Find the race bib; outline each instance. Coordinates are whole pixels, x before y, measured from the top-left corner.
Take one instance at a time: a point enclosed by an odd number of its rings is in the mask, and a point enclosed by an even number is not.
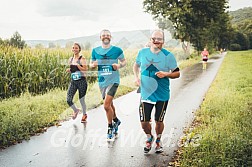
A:
[[[110,75],[112,74],[113,69],[111,68],[114,68],[110,65],[106,66],[102,66],[100,70],[100,72],[101,76]]]
[[[79,71],[75,71],[77,72],[71,73],[71,77],[73,80],[77,80],[81,79],[81,72]]]

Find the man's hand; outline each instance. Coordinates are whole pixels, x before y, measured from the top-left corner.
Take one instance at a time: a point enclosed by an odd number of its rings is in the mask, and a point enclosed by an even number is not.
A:
[[[161,71],[156,72],[155,74],[157,77],[162,78],[167,77],[167,72]]]
[[[135,84],[136,86],[140,86],[141,82],[139,78],[136,78],[135,80]]]
[[[96,68],[98,65],[98,61],[92,61],[94,62],[90,63],[90,67],[92,68]]]
[[[112,66],[114,70],[119,70],[120,68],[120,64],[115,63],[113,64],[112,65]]]
[[[169,77],[167,78],[173,79],[181,77],[180,76],[180,72],[179,71],[169,72],[159,71],[155,73],[156,76],[160,78]]]

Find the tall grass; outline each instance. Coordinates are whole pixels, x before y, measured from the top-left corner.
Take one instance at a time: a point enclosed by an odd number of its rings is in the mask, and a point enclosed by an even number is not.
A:
[[[49,93],[42,95],[35,96],[31,96],[31,94],[27,93],[23,94],[20,98],[10,98],[2,101],[0,107],[0,146],[4,146],[12,144],[22,140],[27,139],[33,134],[44,131],[46,127],[53,125],[58,121],[60,113],[66,109],[66,102],[62,91],[58,90],[53,93]]]
[[[55,49],[33,49],[27,48],[22,50],[12,47],[6,47],[0,46],[0,87],[0,100],[10,97],[18,96],[22,93],[28,92],[34,94],[39,94],[47,92],[52,89],[59,88],[65,90],[67,87],[70,80],[69,74],[65,72],[67,67],[68,69],[67,61],[70,56],[72,56],[71,50],[61,49],[53,50]],[[129,64],[133,64],[134,58],[138,51],[126,51],[125,55]],[[121,76],[126,76],[132,74],[132,67],[133,66],[129,65],[121,70]],[[96,81],[96,74],[86,77],[89,83]],[[89,63],[91,51],[82,51],[83,54]]]
[[[65,72],[67,67],[66,64],[62,64],[62,60],[69,58],[71,56],[71,52],[68,52],[64,50],[32,49],[27,48],[22,50],[16,48],[10,47],[6,47],[0,46],[0,75],[0,95],[1,99],[15,96],[19,96],[21,93],[28,92],[35,94],[44,93],[54,88],[60,88],[65,89],[67,86],[68,77],[66,76],[69,75]]]
[[[11,98],[5,99],[0,102],[0,147],[7,146],[16,143],[25,139],[29,139],[31,135],[45,131],[49,126],[54,125],[58,125],[59,122],[70,119],[72,112],[71,108],[67,105],[66,100],[66,92],[59,89],[49,91],[47,94],[32,96],[31,94],[27,93],[22,94],[19,98]],[[87,110],[94,108],[102,104],[102,99],[98,87],[98,83],[94,83],[89,85],[86,97]],[[131,75],[125,77],[121,79],[121,84],[116,94],[116,98],[136,89],[132,80],[133,76]],[[75,95],[74,101],[79,108],[80,104],[78,100],[78,95]]]
[[[199,110],[197,111],[194,126],[197,125],[190,134],[197,134],[202,136],[198,147],[194,147],[193,145],[189,145],[189,147],[182,147],[178,155],[177,153],[178,159],[171,166],[221,166],[219,167],[228,166],[252,166],[252,72],[252,51],[245,51],[243,52],[229,52],[226,57],[220,70],[215,80],[207,94],[204,102]]]

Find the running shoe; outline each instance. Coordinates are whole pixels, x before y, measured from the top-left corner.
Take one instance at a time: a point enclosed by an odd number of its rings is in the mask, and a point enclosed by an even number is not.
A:
[[[118,121],[113,123],[114,134],[117,135],[118,133],[118,128],[121,123],[121,122],[118,118]]]
[[[155,151],[157,153],[162,153],[163,152],[163,148],[160,140],[156,140],[156,144]]]
[[[87,122],[87,114],[85,114],[82,116],[81,123],[83,123]]]
[[[114,135],[113,130],[114,132],[113,128],[108,128],[107,137],[108,142],[109,141],[113,141],[114,137]]]
[[[73,112],[72,119],[75,120],[76,119],[78,114],[80,110],[81,109],[77,109],[77,110]]]
[[[144,153],[148,153],[151,149],[152,145],[154,139],[152,135],[151,137],[147,139],[146,144],[146,146],[144,148]]]

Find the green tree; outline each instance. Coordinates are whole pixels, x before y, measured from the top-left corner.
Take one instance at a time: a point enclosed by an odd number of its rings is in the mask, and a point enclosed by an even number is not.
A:
[[[165,29],[169,31],[173,36],[173,38],[175,34],[175,30],[172,23],[169,19],[161,18],[159,18],[157,19],[158,23],[157,23],[159,28],[163,30],[165,30]]]
[[[0,45],[3,45],[4,43],[4,39],[3,41],[1,37],[0,40]]]
[[[252,33],[252,20],[245,20],[243,23],[239,24],[238,25],[239,30],[238,28],[238,30],[243,33],[246,34]]]
[[[22,49],[25,47],[26,47],[26,46],[24,39],[23,41],[21,35],[16,31],[10,39],[9,44],[12,46]]]
[[[228,1],[226,0],[172,0],[158,0],[160,1],[152,0],[144,0],[143,4],[145,11],[153,15],[155,20],[161,19],[166,20],[170,20],[175,31],[174,37],[183,41],[189,41],[195,47],[199,50],[206,46],[210,47],[214,47],[220,43],[220,35],[222,32],[220,25],[223,24],[222,28],[227,25],[226,23],[228,20],[228,15],[226,11]]]
[[[233,39],[235,32],[235,31],[231,23],[231,21],[230,16],[225,14],[225,16],[220,18],[225,20],[222,21],[221,19],[220,22],[222,24],[218,25],[220,26],[221,33],[217,33],[219,34],[219,37],[218,48],[229,48],[232,38]]]
[[[249,45],[249,49],[252,49],[252,33],[248,34]]]
[[[249,39],[246,34],[244,34],[240,32],[236,32],[234,38],[232,42],[232,44],[239,44],[241,46],[241,50],[246,50],[248,49],[250,44],[249,43]]]
[[[234,34],[231,41],[232,47],[232,48],[230,46],[230,49],[235,49],[237,50],[237,48],[239,49],[239,47],[237,47],[235,46],[239,45],[241,50],[243,50],[252,49],[252,11],[252,7],[248,7],[246,8],[240,9],[235,11],[231,11],[229,14],[231,18],[232,27],[234,28]]]
[[[231,17],[232,15],[232,24],[234,25],[238,25],[242,23],[247,20],[252,20],[252,7],[247,7],[234,11],[230,11],[229,13]]]

